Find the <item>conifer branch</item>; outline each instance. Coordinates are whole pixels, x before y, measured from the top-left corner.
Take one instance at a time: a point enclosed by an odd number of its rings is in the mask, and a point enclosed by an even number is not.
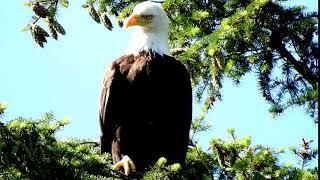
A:
[[[294,56],[290,53],[282,42],[282,38],[279,36],[278,32],[273,32],[270,38],[271,46],[273,48],[285,59],[286,59],[289,64],[293,65],[294,69],[300,74],[301,74],[304,79],[306,79],[315,89],[317,86],[317,77],[313,75],[314,74],[307,69],[304,65],[296,60]]]

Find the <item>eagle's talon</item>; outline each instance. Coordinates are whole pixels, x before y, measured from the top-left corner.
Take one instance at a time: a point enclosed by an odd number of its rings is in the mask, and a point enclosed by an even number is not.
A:
[[[125,155],[122,159],[122,160],[113,165],[112,168],[113,170],[117,170],[123,168],[124,170],[125,175],[130,175],[128,174],[135,173],[136,171],[136,167],[134,163],[129,157],[130,156]]]

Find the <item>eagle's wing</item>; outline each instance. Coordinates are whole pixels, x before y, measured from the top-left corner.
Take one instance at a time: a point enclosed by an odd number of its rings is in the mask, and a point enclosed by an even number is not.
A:
[[[101,134],[100,140],[101,152],[108,152],[113,154],[113,150],[120,154],[120,144],[112,145],[113,141],[119,140],[120,132],[120,124],[122,119],[123,111],[125,103],[127,92],[128,81],[126,79],[126,74],[129,68],[130,68],[130,64],[133,60],[133,56],[122,56],[116,60],[111,64],[104,77],[100,99],[99,117]]]
[[[189,137],[189,133],[192,120],[192,89],[190,77],[188,71],[182,63],[176,60],[175,60],[170,64],[170,68],[167,69],[166,72],[171,78],[170,84],[167,86],[173,87],[169,95],[174,101],[171,100],[170,103],[167,103],[167,111],[170,112],[170,116],[171,121],[166,123],[170,124],[169,125],[166,131],[166,137],[168,146],[169,146],[167,150],[168,154],[168,158],[176,162],[184,162],[186,157],[186,153],[188,148]]]
[[[112,130],[111,129],[111,122],[109,122],[106,118],[106,113],[108,105],[109,98],[111,85],[114,79],[116,68],[115,64],[112,64],[107,71],[104,77],[101,94],[100,97],[99,118],[101,135],[100,139],[100,143],[101,153],[106,152],[111,152],[111,138],[109,134],[108,136],[108,131]]]

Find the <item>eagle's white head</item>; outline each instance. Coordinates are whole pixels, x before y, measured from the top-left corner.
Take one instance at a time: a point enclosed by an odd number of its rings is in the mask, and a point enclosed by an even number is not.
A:
[[[150,1],[146,1],[139,4],[133,9],[133,13],[129,16],[125,23],[125,28],[128,28],[132,26],[136,26],[135,31],[127,49],[126,54],[132,54],[137,55],[140,51],[145,50],[152,50],[156,52],[161,55],[165,54],[167,55],[171,55],[169,46],[168,42],[169,24],[169,20],[164,10],[160,6],[159,4]]]

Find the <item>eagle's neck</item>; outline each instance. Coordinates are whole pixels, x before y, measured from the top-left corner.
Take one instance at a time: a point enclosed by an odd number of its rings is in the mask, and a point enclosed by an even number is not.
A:
[[[165,54],[169,56],[171,56],[168,40],[168,30],[164,29],[164,28],[157,31],[150,31],[146,29],[139,27],[137,27],[135,32],[133,34],[131,41],[129,41],[129,44],[128,48],[126,52],[127,55],[132,54],[137,55],[142,51],[146,51],[151,50],[161,55]]]

